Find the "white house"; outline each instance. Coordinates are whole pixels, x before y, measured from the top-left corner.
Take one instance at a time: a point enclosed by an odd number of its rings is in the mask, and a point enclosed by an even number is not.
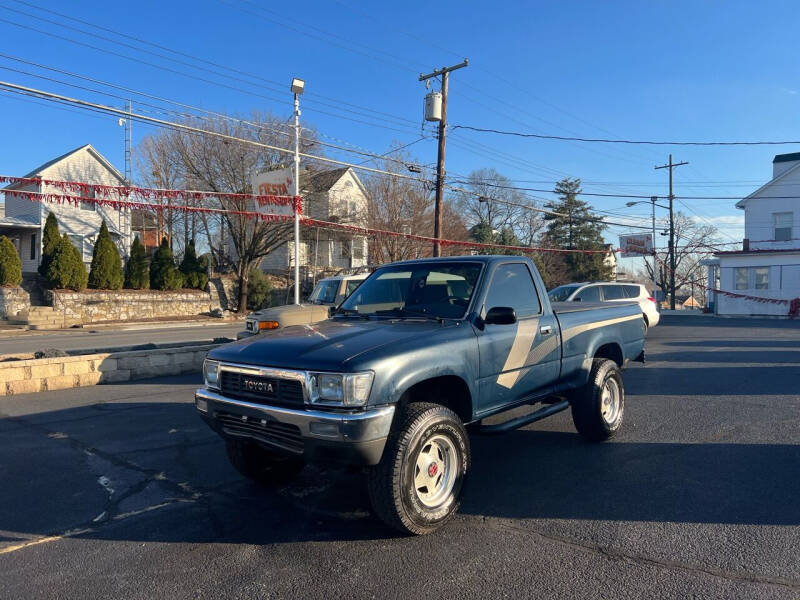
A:
[[[365,227],[367,223],[367,191],[352,168],[347,167],[325,171],[301,171],[300,182],[304,216],[320,220]],[[368,249],[366,237],[342,231],[305,227],[301,227],[300,265],[315,272],[322,269],[359,267],[368,264]],[[293,265],[294,243],[290,242],[282,245],[265,257],[261,265],[262,271],[284,273]],[[254,177],[254,193],[259,194],[259,181],[273,179],[270,172]],[[291,214],[291,208],[270,206],[268,212],[279,214]],[[285,173],[290,175],[290,171],[280,171],[278,179]]]
[[[60,232],[67,234],[75,246],[81,250],[85,262],[90,264],[96,237],[104,219],[113,238],[124,256],[128,256],[131,240],[130,216],[129,211],[108,207],[100,207],[88,201],[77,206],[66,203],[32,201],[28,198],[8,192],[21,191],[63,195],[85,195],[66,192],[55,186],[44,184],[41,180],[80,182],[92,184],[117,186],[126,185],[122,174],[89,143],[47,162],[28,173],[24,177],[41,181],[26,183],[14,183],[2,189],[5,194],[5,217],[0,218],[0,233],[12,239],[20,254],[23,272],[35,272],[40,262],[42,233],[47,216],[51,211],[56,216]]]
[[[745,237],[741,250],[715,253],[715,258],[707,261],[709,287],[745,296],[789,301],[800,296],[800,153],[776,155],[773,161],[773,175],[771,180],[737,203],[736,207],[745,211]],[[710,292],[708,297],[717,315],[787,315],[788,304],[763,302]]]

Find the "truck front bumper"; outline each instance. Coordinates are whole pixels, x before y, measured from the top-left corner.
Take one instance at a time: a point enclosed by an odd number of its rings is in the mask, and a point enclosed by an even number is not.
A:
[[[325,412],[317,410],[301,410],[263,405],[242,400],[229,398],[207,389],[198,389],[195,394],[195,405],[200,415],[213,430],[226,439],[250,440],[274,451],[289,455],[302,456],[309,462],[335,462],[359,465],[375,465],[380,461],[395,411],[394,405],[370,408],[359,412],[347,413]]]

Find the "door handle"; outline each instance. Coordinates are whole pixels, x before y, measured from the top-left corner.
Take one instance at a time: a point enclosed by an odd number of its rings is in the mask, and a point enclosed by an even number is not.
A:
[[[548,326],[544,326],[540,327],[540,333],[543,335],[550,335],[552,332],[552,326],[546,325]]]

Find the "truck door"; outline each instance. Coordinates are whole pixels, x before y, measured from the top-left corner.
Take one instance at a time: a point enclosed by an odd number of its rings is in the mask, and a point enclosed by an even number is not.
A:
[[[482,329],[477,328],[479,355],[479,411],[483,412],[531,396],[547,393],[559,376],[560,366],[559,331],[555,316],[551,313],[545,314],[531,273],[527,264],[523,262],[499,264],[492,275],[483,305],[482,317],[493,307],[512,307],[516,311],[517,323],[502,325],[484,324]]]

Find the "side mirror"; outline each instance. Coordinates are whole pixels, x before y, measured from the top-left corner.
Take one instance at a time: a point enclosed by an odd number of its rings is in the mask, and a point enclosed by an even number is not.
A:
[[[510,307],[493,307],[488,311],[484,320],[484,324],[503,325],[509,325],[517,322],[516,314],[514,309]]]
[[[571,301],[575,301],[579,302],[582,301],[582,298],[580,297],[576,297]]]

